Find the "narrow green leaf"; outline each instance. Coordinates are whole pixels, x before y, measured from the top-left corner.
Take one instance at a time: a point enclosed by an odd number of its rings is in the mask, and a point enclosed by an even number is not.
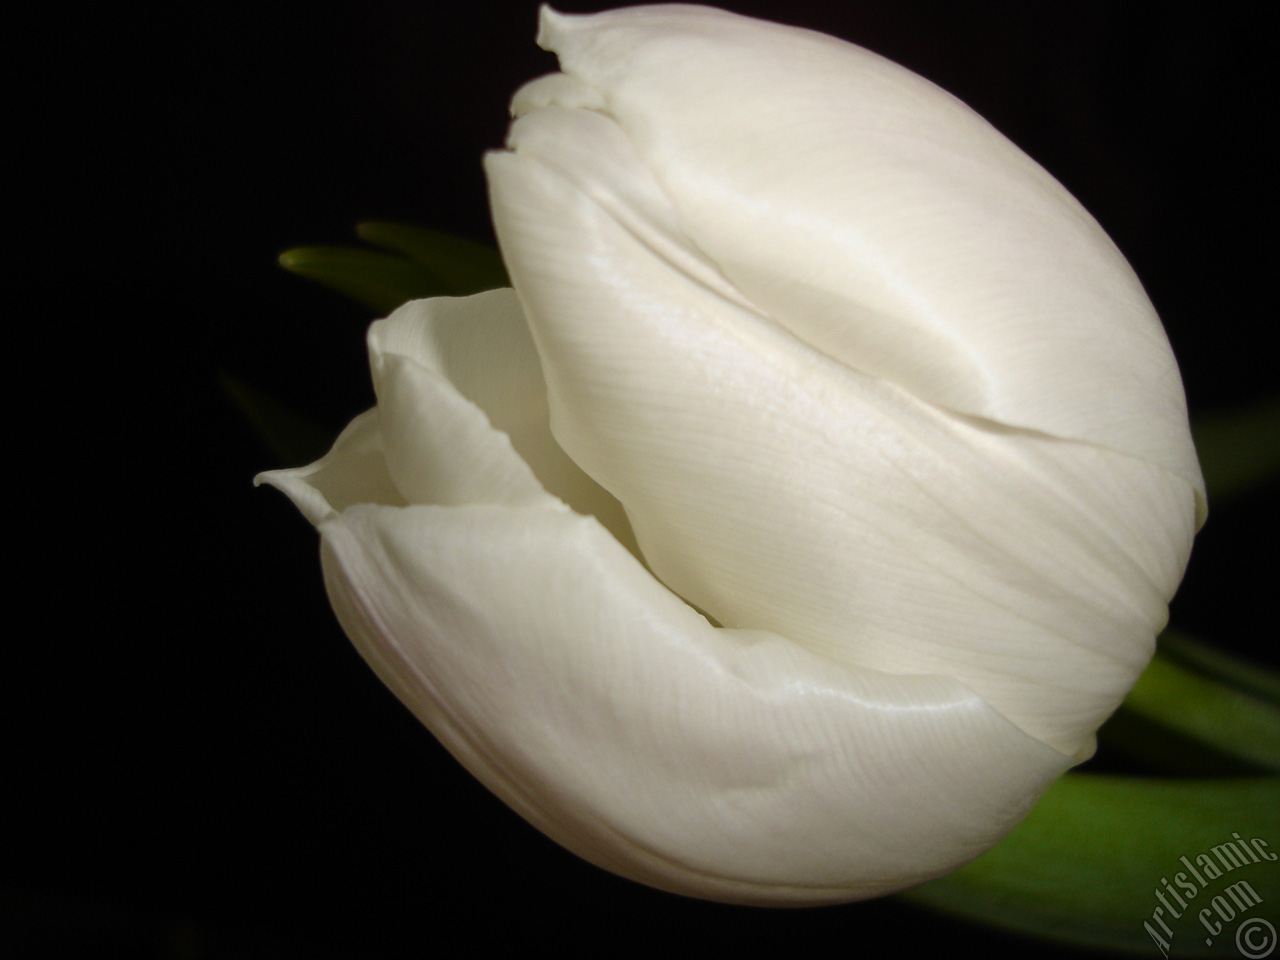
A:
[[[1192,671],[1163,656],[1157,656],[1127,700],[1130,709],[1199,740],[1215,745],[1276,772],[1280,772],[1280,709]]]
[[[1280,395],[1253,406],[1227,414],[1194,418],[1192,430],[1211,503],[1245,493],[1269,481],[1280,478]]]
[[[1168,630],[1160,636],[1158,649],[1166,658],[1209,678],[1280,708],[1280,674],[1256,663],[1244,660],[1178,632]]]
[[[1235,780],[1161,780],[1076,773],[1062,777],[1009,838],[967,867],[902,895],[906,900],[961,917],[1039,938],[1147,956],[1192,957],[1240,957],[1235,933],[1255,918],[1273,918],[1280,899],[1280,831],[1280,777]],[[1241,933],[1256,943],[1265,930],[1255,925]]]
[[[1097,733],[1101,754],[1114,758],[1124,757],[1137,764],[1142,771],[1151,776],[1223,777],[1253,776],[1266,772],[1265,768],[1196,740],[1122,706],[1107,721]]]
[[[444,280],[416,261],[382,252],[340,247],[304,247],[292,249],[280,255],[279,262],[287,270],[325,285],[371,307],[381,313],[388,313],[409,300],[452,293]]]
[[[428,229],[384,222],[366,222],[357,226],[357,234],[365,241],[403,254],[424,265],[446,282],[450,295],[464,295],[511,285],[500,256],[494,248]]]
[[[226,372],[219,372],[219,380],[223,388],[259,435],[283,465],[295,466],[312,462],[327,452],[334,438],[331,432],[268,395]]]
[[[1223,684],[1158,652],[1119,710],[1099,732],[1099,739],[1108,747],[1120,750],[1157,769],[1184,774],[1211,776],[1280,773],[1280,706]]]

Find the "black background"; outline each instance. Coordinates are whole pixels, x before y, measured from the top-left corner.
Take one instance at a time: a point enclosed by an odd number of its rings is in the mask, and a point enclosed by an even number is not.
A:
[[[649,890],[587,866],[543,838],[475,783],[377,682],[341,635],[322,592],[314,532],[279,493],[250,487],[254,472],[279,465],[223,393],[218,376],[228,372],[310,414],[333,431],[371,403],[362,337],[371,313],[279,270],[274,258],[294,244],[351,242],[357,221],[390,218],[490,240],[479,155],[501,143],[511,91],[555,62],[534,46],[535,2],[496,0],[450,5],[394,0],[324,3],[269,1],[166,8],[115,6],[88,15],[51,6],[23,37],[10,232],[18,246],[10,322],[12,576],[7,667],[11,814],[0,860],[0,904],[21,956],[254,957],[414,957],[437,953],[455,938],[474,950],[667,948],[934,953],[1006,943],[1000,936],[889,900],[820,910],[766,911],[698,903]],[[1112,3],[997,4],[856,0],[836,6],[740,1],[733,10],[823,30],[865,45],[931,78],[975,107],[1077,193],[1131,259],[1167,325],[1195,413],[1219,413],[1277,390],[1268,330],[1274,269],[1260,139],[1275,104],[1254,74],[1253,28],[1219,10]],[[1275,592],[1275,485],[1214,511],[1173,612],[1177,624],[1226,647],[1277,662],[1264,614]]]

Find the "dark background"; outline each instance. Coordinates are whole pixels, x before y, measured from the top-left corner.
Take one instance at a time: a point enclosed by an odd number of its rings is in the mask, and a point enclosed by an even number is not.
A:
[[[0,907],[17,956],[256,957],[424,957],[459,937],[468,948],[582,950],[609,955],[620,941],[642,948],[888,951],[923,954],[1004,944],[1000,936],[889,901],[805,911],[764,911],[704,904],[652,891],[589,867],[543,838],[475,783],[377,682],[340,633],[321,589],[315,533],[278,492],[251,488],[253,473],[279,464],[225,395],[218,376],[229,372],[336,429],[371,403],[362,337],[371,313],[278,269],[275,256],[294,244],[351,242],[359,220],[391,218],[490,240],[479,155],[502,141],[510,92],[555,63],[534,46],[535,2],[262,2],[165,7],[112,6],[88,16],[51,7],[23,42],[11,232],[19,245],[10,330],[12,533],[20,571],[11,578],[9,788],[15,807],[0,852]],[[1275,266],[1259,128],[1272,125],[1273,89],[1257,83],[1253,28],[1214,8],[1093,3],[994,4],[858,0],[838,5],[737,2],[733,10],[824,30],[869,47],[927,76],[974,106],[1067,185],[1107,228],[1148,286],[1181,362],[1193,413],[1221,413],[1278,389],[1268,333]],[[1270,627],[1260,628],[1275,591],[1275,486],[1214,511],[1174,610],[1175,623],[1225,647],[1277,663]],[[565,11],[599,8],[564,0]]]

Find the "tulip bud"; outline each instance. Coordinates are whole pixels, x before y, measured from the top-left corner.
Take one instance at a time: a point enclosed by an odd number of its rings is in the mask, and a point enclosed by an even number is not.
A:
[[[833,38],[693,6],[654,6],[567,17],[544,8],[539,43],[558,54],[562,69],[519,90],[507,149],[486,158],[495,226],[515,290],[411,303],[371,328],[369,343],[378,401],[317,465],[267,474],[320,528],[327,586],[342,624],[378,674],[471,771],[536,827],[601,867],[671,891],[740,903],[818,903],[878,896],[948,872],[995,844],[1063,770],[1093,753],[1095,732],[1146,666],[1205,510],[1177,368],[1157,317],[1129,265],[1096,223],[1058,183],[962,103],[905,69]]]

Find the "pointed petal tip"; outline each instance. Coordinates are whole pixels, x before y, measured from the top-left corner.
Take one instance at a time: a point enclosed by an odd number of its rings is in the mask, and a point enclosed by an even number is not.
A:
[[[552,38],[555,33],[563,30],[571,18],[553,8],[550,4],[543,3],[539,9],[539,22],[536,42],[539,47],[545,50],[552,50],[554,41]]]
[[[308,481],[315,471],[316,464],[303,467],[262,472],[253,478],[255,487],[265,485],[273,487],[284,493],[314,527],[337,514],[321,491]]]

